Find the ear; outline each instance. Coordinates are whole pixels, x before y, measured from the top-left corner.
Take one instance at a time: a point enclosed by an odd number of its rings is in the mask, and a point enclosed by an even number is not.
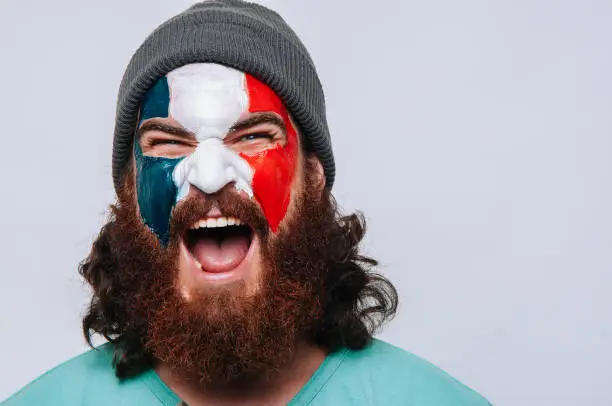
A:
[[[326,184],[326,179],[323,167],[318,157],[314,154],[309,154],[306,158],[307,169],[311,176],[318,195],[322,194]]]
[[[131,198],[136,196],[136,170],[135,159],[132,153],[131,156],[125,164],[122,174],[120,178],[119,188],[115,190],[115,196],[118,204],[129,204],[130,201],[135,200]]]

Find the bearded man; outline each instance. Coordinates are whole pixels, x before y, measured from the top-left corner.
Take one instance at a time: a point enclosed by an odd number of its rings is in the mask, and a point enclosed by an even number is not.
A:
[[[435,367],[406,352],[372,337],[377,328],[396,313],[397,295],[391,283],[373,271],[377,261],[359,254],[358,246],[366,231],[360,215],[340,216],[331,193],[335,170],[325,113],[323,92],[315,68],[304,46],[279,15],[259,5],[233,0],[218,0],[197,4],[161,25],[135,53],[125,73],[119,93],[113,153],[113,173],[117,200],[89,255],[80,265],[80,273],[93,289],[92,301],[83,321],[84,334],[90,345],[93,334],[100,334],[109,342],[67,362],[27,386],[7,401],[6,405],[363,405],[484,405],[488,402]]]

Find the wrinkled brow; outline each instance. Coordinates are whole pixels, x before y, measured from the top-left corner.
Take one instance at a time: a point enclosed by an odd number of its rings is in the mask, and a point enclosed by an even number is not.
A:
[[[160,131],[168,134],[190,139],[194,139],[194,135],[184,128],[171,125],[164,123],[157,122],[153,121],[149,121],[142,124],[142,125],[138,131],[138,136],[140,136],[148,131]]]
[[[265,113],[257,113],[243,120],[238,121],[230,128],[230,132],[236,132],[248,129],[252,127],[257,125],[266,123],[275,125],[281,128],[282,132],[286,134],[287,130],[284,122],[277,114],[271,113],[263,112]]]

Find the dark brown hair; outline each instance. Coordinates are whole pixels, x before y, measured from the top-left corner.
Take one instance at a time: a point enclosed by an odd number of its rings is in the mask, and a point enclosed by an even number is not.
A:
[[[332,195],[326,190],[323,197],[325,207],[331,221],[320,241],[326,247],[317,247],[318,256],[324,253],[324,273],[320,298],[321,304],[321,317],[307,339],[331,352],[344,348],[359,350],[367,346],[380,326],[395,315],[398,304],[398,296],[395,288],[385,277],[373,271],[378,261],[360,254],[359,245],[366,232],[365,219],[361,213],[342,216]],[[126,254],[118,242],[121,229],[117,221],[117,213],[122,209],[118,206],[111,206],[111,218],[101,230],[89,255],[79,266],[79,272],[92,287],[93,293],[89,307],[82,321],[83,333],[89,345],[94,334],[100,334],[115,345],[115,355],[114,364],[117,376],[123,378],[134,376],[153,365],[153,357],[145,348],[142,329],[143,321],[130,320],[127,309],[130,298],[120,291],[123,283],[119,257]],[[136,215],[135,208],[130,215]]]

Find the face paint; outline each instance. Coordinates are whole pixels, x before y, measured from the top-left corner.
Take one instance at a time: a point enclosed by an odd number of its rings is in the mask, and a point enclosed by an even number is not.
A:
[[[162,78],[146,95],[141,106],[141,123],[146,119],[156,117],[171,117],[195,135],[199,145],[189,156],[177,159],[144,156],[136,151],[139,204],[143,218],[164,243],[161,232],[167,232],[170,215],[173,205],[187,195],[191,185],[208,194],[215,193],[231,182],[237,190],[242,191],[259,202],[272,230],[276,232],[280,223],[285,216],[290,199],[290,192],[297,159],[297,135],[284,105],[272,90],[252,76],[221,65],[199,63],[184,66],[169,73],[166,78]],[[279,115],[287,128],[286,143],[255,154],[237,153],[225,145],[223,140],[233,126],[244,113],[273,112]],[[151,207],[163,204],[163,208]]]
[[[256,198],[259,202],[272,229],[276,233],[279,224],[284,217],[290,201],[290,190],[295,169],[297,150],[297,135],[288,114],[281,101],[271,89],[247,73],[246,79],[250,100],[249,111],[254,112],[274,111],[280,115],[287,128],[287,142],[284,147],[280,145],[258,154],[252,155],[240,154],[255,170],[252,182]]]
[[[163,245],[167,245],[169,237],[169,220],[171,212],[176,200],[177,188],[172,178],[172,174],[175,168],[182,159],[176,159],[160,157],[152,157],[143,155],[139,145],[135,145],[135,153],[137,173],[137,186],[138,202],[142,218],[144,222],[158,237]]]
[[[167,245],[169,237],[169,218],[176,199],[177,188],[172,178],[172,173],[181,159],[175,159],[160,157],[152,157],[143,155],[140,145],[136,141],[134,150],[135,154],[138,204],[143,221],[158,237],[163,245]],[[145,96],[141,105],[140,116],[140,123],[147,119],[157,117],[166,117],[168,112],[169,90],[167,80],[163,76]]]

